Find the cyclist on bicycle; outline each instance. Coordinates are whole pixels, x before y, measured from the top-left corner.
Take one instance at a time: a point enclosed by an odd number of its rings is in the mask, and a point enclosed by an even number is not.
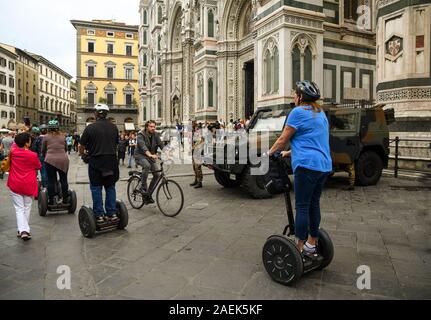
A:
[[[135,152],[135,160],[137,164],[143,168],[141,178],[142,180],[141,187],[148,204],[155,203],[150,194],[150,192],[155,186],[155,184],[160,175],[159,171],[160,169],[156,161],[159,159],[157,152],[158,149],[163,150],[164,146],[159,134],[156,131],[156,121],[151,120],[146,123],[144,129],[138,133],[137,142],[137,146]],[[147,187],[147,179],[150,171],[152,172],[153,176],[149,189]]]
[[[117,157],[117,148],[119,140],[119,133],[117,127],[106,118],[110,108],[104,104],[98,104],[94,107],[95,111],[96,122],[88,126],[84,131],[80,140],[79,151],[80,156],[84,156],[82,159],[90,165],[88,170],[93,204],[93,211],[96,218],[96,224],[103,224],[105,221],[104,217],[106,208],[106,218],[116,223],[119,219],[117,215],[116,196],[116,190],[115,185],[119,178],[119,165]],[[106,194],[105,209],[103,205],[102,190],[104,186]]]

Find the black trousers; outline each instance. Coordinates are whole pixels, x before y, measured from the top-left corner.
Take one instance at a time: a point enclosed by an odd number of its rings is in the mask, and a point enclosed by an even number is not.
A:
[[[51,165],[45,162],[46,170],[48,178],[48,195],[50,200],[53,200],[55,195],[55,185],[57,181],[57,172],[59,176],[60,177],[61,191],[62,198],[64,199],[68,197],[69,185],[68,187],[67,173],[66,173]]]

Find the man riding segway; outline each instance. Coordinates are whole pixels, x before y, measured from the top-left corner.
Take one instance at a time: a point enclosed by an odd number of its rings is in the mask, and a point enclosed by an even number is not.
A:
[[[97,104],[94,108],[95,112],[96,122],[88,126],[84,131],[80,139],[79,152],[85,162],[89,164],[88,172],[93,203],[93,210],[97,225],[104,224],[105,220],[114,223],[119,220],[116,199],[116,189],[115,185],[119,178],[119,169],[117,157],[117,147],[119,140],[119,133],[117,127],[106,118],[110,108],[104,104]],[[102,190],[104,186],[106,194],[105,209],[103,205]]]

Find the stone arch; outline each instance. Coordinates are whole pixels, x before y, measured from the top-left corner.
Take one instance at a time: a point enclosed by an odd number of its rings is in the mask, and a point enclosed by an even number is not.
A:
[[[243,22],[248,11],[252,6],[251,1],[247,0],[229,0],[226,4],[224,8],[222,17],[221,36],[222,40],[238,40],[241,36],[240,29],[241,31],[241,22]],[[250,9],[250,13],[253,11]]]
[[[304,52],[307,46],[310,46],[313,55],[314,57],[317,53],[317,46],[315,40],[309,34],[303,33],[299,33],[292,38],[290,45],[289,51],[293,50],[295,46],[299,45],[299,48],[302,54]],[[302,42],[303,38],[307,42]]]
[[[171,13],[171,18],[167,21],[169,21],[168,32],[169,37],[168,44],[168,51],[176,51],[173,49],[178,49],[178,47],[173,45],[175,40],[176,42],[176,37],[179,37],[180,47],[181,49],[181,19],[182,9],[181,4],[178,0],[174,6]]]

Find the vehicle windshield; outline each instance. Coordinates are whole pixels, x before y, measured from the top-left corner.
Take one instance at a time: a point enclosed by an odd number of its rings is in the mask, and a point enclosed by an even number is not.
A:
[[[272,131],[282,131],[284,127],[288,113],[288,111],[284,110],[275,110],[273,111],[268,111],[259,113],[256,121],[254,125],[251,129],[251,131],[261,131],[265,130]]]

